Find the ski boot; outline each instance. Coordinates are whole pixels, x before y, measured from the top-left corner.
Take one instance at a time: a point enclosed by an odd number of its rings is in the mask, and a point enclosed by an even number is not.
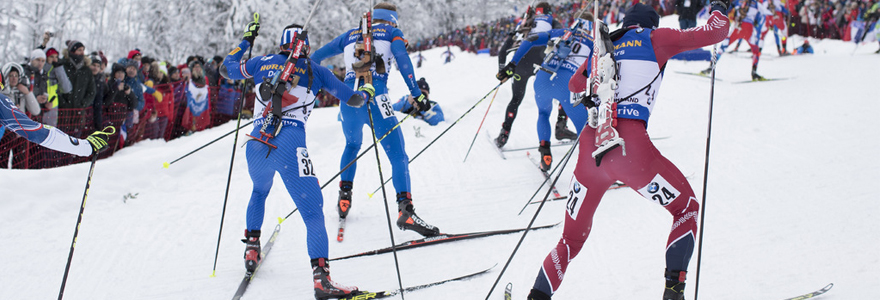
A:
[[[358,291],[357,287],[344,286],[331,280],[329,273],[329,265],[325,258],[311,259],[313,274],[315,298],[321,300],[333,298],[340,298],[357,295]]]
[[[541,155],[541,162],[540,160],[541,170],[546,172],[550,170],[550,167],[552,163],[552,155],[550,149],[550,145],[549,141],[541,141],[538,150]]]
[[[756,73],[756,66],[753,66],[752,68],[751,75],[752,81],[766,81],[767,79],[761,76]]]
[[[346,218],[349,212],[351,206],[353,182],[349,181],[340,181],[340,187],[337,208],[340,218]]]
[[[551,297],[543,292],[537,289],[531,289],[531,290],[528,296],[527,300],[551,300]]]
[[[259,239],[261,234],[261,230],[245,230],[245,239],[241,239],[246,245],[245,254],[244,252],[245,265],[247,272],[254,272],[262,259],[261,254],[261,248]]]
[[[509,137],[509,129],[505,129],[503,126],[500,133],[498,137],[495,139],[495,143],[498,148],[502,148],[507,142]]]
[[[566,128],[566,123],[565,119],[560,120],[562,121],[557,122],[555,129],[555,137],[556,139],[561,141],[566,139],[570,140],[574,140],[578,137],[577,133],[571,131]]]
[[[699,72],[700,75],[707,76],[711,76],[711,72],[712,72],[714,66],[710,65],[710,67]]]
[[[399,217],[396,223],[401,230],[412,230],[426,237],[440,235],[439,228],[428,224],[415,214],[411,199],[411,195],[407,192],[402,192],[397,195],[398,203]]]
[[[666,282],[662,300],[685,300],[683,293],[685,288],[685,277],[686,271],[669,271],[668,268],[665,272]]]

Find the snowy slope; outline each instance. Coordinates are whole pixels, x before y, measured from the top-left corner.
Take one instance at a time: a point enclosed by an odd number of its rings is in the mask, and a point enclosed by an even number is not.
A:
[[[874,299],[880,297],[880,220],[880,205],[870,188],[880,176],[876,84],[880,74],[880,56],[872,54],[876,45],[861,46],[853,53],[853,45],[836,41],[813,41],[817,55],[778,58],[770,36],[759,70],[766,77],[795,77],[784,81],[732,84],[749,78],[750,58],[737,52],[720,60],[716,84],[700,289],[701,299],[782,299],[835,283],[835,288],[823,299]],[[232,142],[231,137],[165,169],[160,166],[234,128],[233,122],[180,140],[143,142],[97,164],[66,291],[65,299],[224,299],[231,296],[243,273],[241,236],[251,185],[241,147],[237,152],[215,278],[211,277]],[[467,163],[461,163],[492,96],[488,97],[411,165],[414,200],[420,216],[448,233],[524,227],[535,212],[535,204],[518,217],[517,213],[544,178],[521,152],[508,153],[508,160],[501,160],[483,136],[478,137]],[[5,170],[0,173],[0,267],[0,299],[49,299],[57,297],[89,165],[85,164],[47,170]],[[591,238],[571,266],[556,299],[657,299],[661,295],[664,247],[672,217],[628,189],[608,192],[596,216]],[[670,61],[649,131],[659,149],[686,174],[698,196],[702,194],[710,80],[671,71],[699,71],[708,63]],[[483,299],[521,235],[513,234],[434,246],[398,253],[405,287],[463,274],[498,264],[488,275],[407,294],[407,299]],[[454,62],[443,66],[439,49],[422,53],[429,58],[416,74],[428,78],[434,99],[442,105],[448,121],[435,127],[414,119],[402,124],[410,158],[459,118],[495,85],[496,58],[457,53]],[[380,185],[375,156],[371,151],[360,160],[346,239],[342,244],[332,240],[336,227],[336,181],[323,191],[331,258],[390,245],[382,194],[368,195]],[[246,295],[246,299],[311,299],[312,289],[303,225],[296,213],[284,224],[276,245]],[[526,297],[541,262],[561,234],[561,226],[529,233],[491,299],[500,299],[503,286],[513,281],[515,300]],[[338,171],[340,151],[344,144],[335,108],[316,109],[308,122],[308,143],[321,183]],[[369,290],[391,289],[398,286],[392,254],[332,262],[333,280]],[[509,147],[536,146],[536,110],[530,88],[512,132]],[[267,202],[265,233],[295,207],[283,187],[276,185]],[[482,128],[496,135],[511,94],[509,85],[501,87]],[[562,221],[563,200],[546,204],[536,223],[540,225]],[[398,75],[392,75],[391,94],[396,99],[406,91]],[[564,170],[558,185],[565,194],[574,162]],[[396,242],[418,238],[418,234],[393,229]],[[693,299],[696,255],[689,272],[688,299]],[[383,176],[390,177],[390,165],[381,153]],[[558,146],[553,153],[558,163],[566,150]],[[794,37],[788,47],[800,45],[800,38]],[[127,193],[137,194],[136,199],[122,200]],[[389,184],[387,194],[390,199],[395,192]]]

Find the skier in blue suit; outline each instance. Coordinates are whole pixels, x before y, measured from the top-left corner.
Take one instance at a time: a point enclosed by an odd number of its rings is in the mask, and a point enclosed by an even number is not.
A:
[[[405,151],[403,136],[399,128],[393,128],[399,123],[394,114],[393,104],[387,94],[388,72],[395,63],[410,92],[418,111],[424,112],[430,109],[426,96],[419,90],[411,61],[406,50],[406,43],[401,30],[397,28],[398,15],[395,5],[385,2],[374,5],[372,30],[373,46],[373,63],[370,67],[371,78],[376,94],[368,107],[353,107],[349,105],[340,105],[342,127],[346,140],[346,146],[343,151],[340,169],[352,164],[341,173],[339,199],[337,207],[341,218],[346,218],[351,205],[353,181],[356,173],[356,163],[352,163],[361,148],[363,127],[370,124],[370,113],[375,127],[375,133],[378,139],[391,130],[381,142],[386,154],[392,165],[393,184],[395,188],[399,214],[397,222],[398,227],[404,230],[412,230],[424,236],[432,236],[440,234],[438,228],[428,224],[415,214],[412,202],[411,185],[408,166],[409,159]],[[354,88],[358,80],[353,65],[361,61],[356,47],[363,44],[362,32],[359,27],[347,31],[319,49],[313,54],[312,59],[317,62],[342,53],[346,68],[345,83]]]
[[[316,102],[315,97],[319,90],[323,90],[346,102],[348,106],[359,107],[373,95],[372,86],[366,85],[355,91],[340,81],[331,71],[308,58],[308,40],[302,30],[302,26],[296,24],[285,27],[280,42],[281,52],[252,58],[241,63],[242,55],[252,44],[258,34],[259,23],[253,22],[248,25],[243,41],[225,58],[221,72],[229,79],[236,80],[254,78],[256,91],[260,91],[277,72],[281,72],[298,35],[306,40],[306,46],[295,65],[295,73],[290,82],[277,81],[279,85],[286,85],[281,97],[282,116],[280,122],[272,113],[272,90],[265,94],[257,92],[254,110],[256,117],[251,135],[254,139],[247,142],[246,154],[249,174],[253,182],[253,190],[247,210],[247,228],[245,232],[245,264],[248,272],[254,272],[261,259],[259,238],[264,216],[264,203],[273,184],[274,173],[279,173],[307,228],[307,239],[308,253],[312,264],[316,298],[343,297],[357,293],[358,288],[340,285],[330,279],[328,261],[328,239],[323,216],[323,199],[306,145],[305,124]]]
[[[549,170],[552,160],[550,149],[550,114],[553,108],[553,100],[558,101],[567,115],[573,122],[579,135],[588,120],[587,111],[582,107],[573,107],[570,100],[572,96],[567,88],[569,80],[580,65],[589,59],[593,45],[593,39],[588,33],[592,27],[593,15],[588,12],[582,12],[574,21],[569,29],[555,29],[530,35],[524,40],[511,60],[497,75],[498,80],[506,80],[515,74],[516,64],[524,57],[531,47],[548,45],[550,41],[556,39],[555,46],[547,46],[554,51],[547,55],[553,57],[545,61],[538,70],[534,84],[535,96],[539,114],[537,125],[537,131],[539,139],[542,169]]]
[[[7,130],[11,131],[29,141],[50,149],[79,156],[89,156],[97,153],[107,148],[109,135],[115,133],[115,129],[111,128],[106,131],[96,131],[90,135],[85,139],[81,139],[70,136],[58,129],[51,126],[42,124],[32,120],[13,103],[7,96],[0,94],[0,137]],[[0,89],[2,89],[2,83],[0,83]]]
[[[444,117],[443,112],[437,102],[429,99],[430,109],[424,112],[418,112],[414,106],[409,101],[410,95],[405,95],[398,100],[398,102],[393,105],[394,110],[409,114],[412,113],[416,113],[415,118],[420,119],[428,123],[429,125],[434,126],[445,120]],[[429,98],[430,88],[424,77],[420,78],[418,82],[419,89],[426,98]]]

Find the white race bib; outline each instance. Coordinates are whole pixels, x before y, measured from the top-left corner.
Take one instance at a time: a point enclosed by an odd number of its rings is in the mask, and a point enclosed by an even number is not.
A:
[[[566,208],[568,215],[575,221],[587,192],[587,188],[580,184],[575,176],[572,176],[570,191]]]
[[[383,118],[388,118],[394,116],[394,111],[393,106],[390,100],[384,93],[383,95],[379,95],[374,97],[376,103],[380,110],[380,112]]]
[[[651,201],[659,204],[665,206],[673,202],[681,193],[670,184],[661,176],[658,173],[648,185],[638,190],[641,195]]]
[[[297,147],[297,158],[299,173],[299,177],[316,177],[314,171],[314,167],[312,163],[308,153],[307,148],[303,147]]]

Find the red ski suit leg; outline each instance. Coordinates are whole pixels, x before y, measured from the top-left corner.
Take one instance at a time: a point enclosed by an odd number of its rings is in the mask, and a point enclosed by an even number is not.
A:
[[[664,207],[674,218],[667,244],[666,257],[668,270],[686,270],[693,251],[699,206],[692,189],[686,178],[674,164],[660,154],[647,135],[644,121],[619,118],[617,129],[621,137],[625,140],[626,156],[622,155],[621,149],[613,149],[601,160],[601,166],[597,167],[594,159],[590,154],[597,148],[594,144],[595,130],[584,130],[580,137],[578,161],[572,182],[567,207],[563,235],[557,245],[545,259],[534,287],[549,295],[553,294],[561,284],[569,262],[578,254],[591,231],[594,213],[608,187],[618,179],[647,199]]]

